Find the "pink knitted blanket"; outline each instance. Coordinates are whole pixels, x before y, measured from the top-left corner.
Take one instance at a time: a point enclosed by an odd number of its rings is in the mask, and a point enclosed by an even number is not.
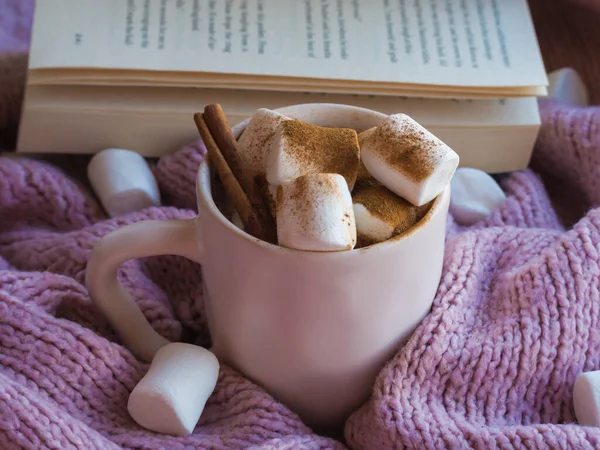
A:
[[[600,368],[600,110],[543,103],[543,125],[531,169],[502,177],[501,183],[509,198],[487,221],[464,229],[449,218],[443,275],[431,313],[378,376],[371,398],[346,423],[344,442],[316,435],[286,408],[235,371],[223,366],[216,388],[193,435],[183,438],[164,437],[139,428],[125,410],[128,395],[147,369],[126,350],[91,302],[83,283],[87,257],[99,237],[123,225],[147,219],[176,219],[195,215],[194,176],[204,150],[198,142],[160,160],[155,170],[167,206],[108,220],[86,187],[53,165],[29,159],[0,156],[0,449],[158,449],[231,449],[242,448],[281,449],[360,449],[425,448],[429,449],[554,448],[592,449],[600,447],[600,429],[577,426],[573,412],[572,389],[577,374]],[[157,257],[127,263],[119,274],[154,327],[169,339],[210,345],[203,307],[200,267],[180,257]],[[26,46],[27,22],[19,19],[31,13],[31,1],[0,0],[0,45]],[[0,137],[14,121],[7,84],[0,84]],[[6,30],[16,39],[13,43],[1,34]]]

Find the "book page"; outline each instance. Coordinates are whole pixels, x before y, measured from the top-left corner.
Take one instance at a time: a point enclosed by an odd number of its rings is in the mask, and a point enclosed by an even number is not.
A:
[[[31,69],[52,68],[104,68],[279,76],[339,80],[355,80],[388,83],[412,83],[455,86],[489,86],[493,87],[542,86],[548,84],[526,0],[103,0],[37,0],[30,63]]]

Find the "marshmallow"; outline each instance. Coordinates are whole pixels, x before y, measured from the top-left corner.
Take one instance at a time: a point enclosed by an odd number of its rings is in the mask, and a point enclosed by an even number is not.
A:
[[[272,147],[277,128],[281,122],[291,119],[274,111],[265,108],[261,108],[253,115],[238,141],[238,146],[240,150],[240,161],[243,168],[249,172],[258,184],[262,194],[273,217],[275,214],[275,198],[277,186],[269,186],[266,180],[266,169],[268,153]]]
[[[267,156],[278,127],[281,122],[291,119],[276,112],[265,108],[261,108],[253,115],[238,141],[241,166],[250,172],[253,178],[265,179],[266,175],[266,166]]]
[[[141,210],[148,207],[160,205],[160,193],[155,179],[146,160],[138,153],[123,149],[106,149],[93,156],[87,168],[88,179],[100,202],[110,217],[114,217]]]
[[[338,174],[312,174],[299,177],[294,180],[282,183],[278,188],[277,195],[277,211],[276,215],[278,242],[280,246],[301,250],[314,251],[340,251],[353,249],[356,243],[356,228],[351,195],[345,178]]]
[[[421,206],[429,202],[439,195],[448,185],[459,163],[459,157],[454,151],[435,136],[407,115],[397,114],[391,116],[381,125],[364,138],[361,150],[361,156],[367,170],[380,182],[393,192],[407,200],[416,206]]]
[[[147,373],[130,394],[127,407],[130,415],[140,426],[155,432],[184,437],[193,431],[201,415],[207,400],[215,388],[219,371],[218,359],[209,351],[201,347],[182,343],[169,343],[157,352]]]
[[[459,225],[471,225],[488,217],[497,208],[504,202],[506,198],[505,194],[498,184],[490,175],[483,171],[471,168],[458,168],[455,173],[451,183],[451,197],[449,211]]]
[[[563,68],[550,73],[548,76],[549,85],[548,90],[548,98],[552,98],[561,103],[574,106],[585,107],[589,105],[588,93],[585,84],[577,72],[571,68]]]
[[[574,408],[578,423],[584,426],[591,426],[600,427],[600,371],[581,373],[577,378],[574,385],[573,396]]]
[[[358,246],[363,247],[385,241],[396,235],[402,234],[417,223],[419,215],[418,208],[390,191],[384,186],[376,182],[366,182],[357,185],[353,194],[354,213],[356,222]]]
[[[267,181],[272,185],[276,186],[304,175],[329,173],[342,175],[346,180],[349,190],[353,189],[357,177],[359,162],[359,152],[358,136],[355,130],[347,128],[327,128],[314,125],[295,120],[282,121],[278,126],[267,161]]]

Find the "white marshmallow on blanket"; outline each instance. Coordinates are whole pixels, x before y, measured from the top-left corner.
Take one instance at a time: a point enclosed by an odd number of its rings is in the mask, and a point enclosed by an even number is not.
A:
[[[180,436],[184,436],[192,433],[202,413],[207,400],[216,386],[219,372],[219,362],[213,353],[199,346],[181,343],[170,343],[160,349],[156,354],[147,373],[130,394],[128,402],[128,411],[132,418],[142,427],[158,433]]]
[[[279,122],[267,162],[267,182],[275,187],[304,175],[317,174],[340,174],[345,178],[349,190],[352,190],[356,181],[360,159],[360,153],[357,133],[354,129],[344,128],[327,128],[295,120]]]
[[[552,98],[561,103],[573,106],[585,107],[589,105],[589,98],[587,89],[580,75],[572,68],[567,67],[552,72],[548,76],[549,85],[548,90],[548,98]]]
[[[137,211],[153,206],[159,206],[161,202],[159,189],[157,183],[147,162],[140,154],[130,150],[113,148],[101,151],[93,156],[87,168],[88,179],[100,202],[110,217],[115,217]]]
[[[589,426],[600,427],[600,371],[584,372],[578,376],[574,385],[573,396],[574,408],[578,423],[583,426]]]
[[[352,194],[355,219],[357,230],[357,238],[358,246],[363,247],[385,241],[408,230],[416,224],[419,218],[419,208],[398,196],[376,181],[365,181],[357,184]]]
[[[367,170],[376,179],[393,192],[407,200],[417,207],[428,203],[440,194],[449,184],[459,163],[459,157],[454,151],[438,138],[410,117],[404,114],[397,114],[388,117],[380,126],[370,130],[363,140],[361,150],[361,157]]]
[[[279,246],[300,250],[325,252],[351,250],[356,244],[356,228],[351,195],[345,178],[338,174],[312,174],[301,176],[291,181],[282,182],[278,188],[276,205],[277,209],[276,217],[278,240]]]
[[[459,168],[456,171],[451,182],[451,195],[449,211],[459,225],[469,226],[486,218],[505,201],[506,197],[504,192],[495,180],[487,172],[472,168]]]

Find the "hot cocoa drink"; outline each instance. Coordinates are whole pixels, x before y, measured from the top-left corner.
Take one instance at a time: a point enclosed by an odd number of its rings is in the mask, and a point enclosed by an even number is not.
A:
[[[459,163],[459,157],[454,151],[409,116],[402,114],[391,115],[379,125],[358,134],[354,129],[321,127],[287,117],[267,109],[260,109],[251,119],[237,143],[240,160],[245,171],[252,177],[261,194],[276,228],[276,244],[283,247],[309,251],[345,251],[367,247],[396,238],[408,232],[422,220],[434,200],[449,184]],[[226,217],[242,229],[249,231],[233,202],[219,201],[219,206]],[[215,187],[215,193],[224,191],[222,187]]]

